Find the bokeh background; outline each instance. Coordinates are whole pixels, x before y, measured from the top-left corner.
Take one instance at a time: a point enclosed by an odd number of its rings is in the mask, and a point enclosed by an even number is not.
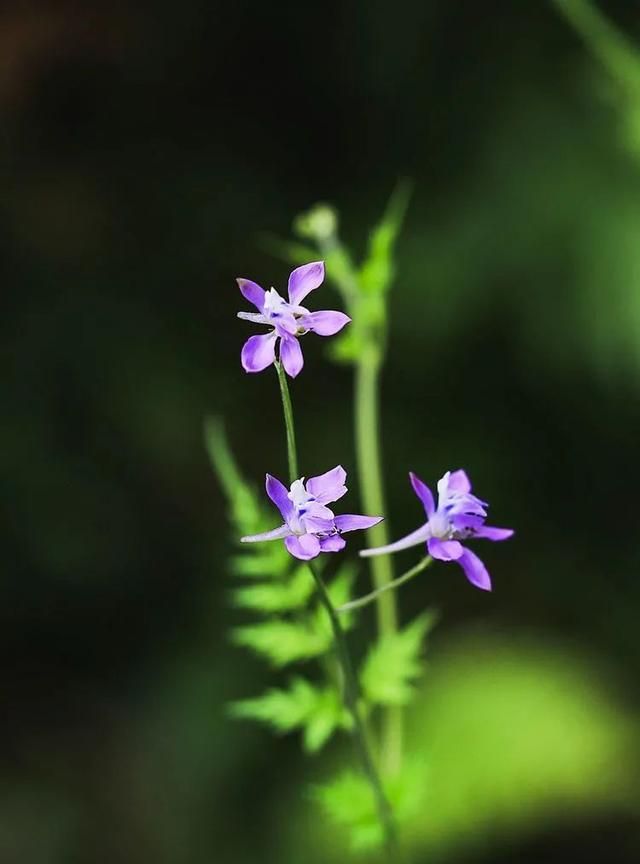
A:
[[[205,414],[222,415],[245,475],[258,483],[266,469],[285,475],[285,453],[275,375],[245,376],[238,353],[250,327],[234,317],[239,304],[235,275],[282,286],[289,269],[272,238],[289,238],[295,215],[322,199],[339,208],[343,238],[358,257],[399,176],[412,178],[414,192],[397,255],[383,421],[390,528],[397,535],[415,527],[420,513],[405,476],[411,468],[433,482],[449,467],[466,466],[495,521],[518,529],[515,541],[482,550],[495,579],[493,595],[473,590],[454,567],[436,566],[400,594],[405,621],[429,604],[441,611],[410,733],[427,744],[429,803],[411,831],[416,862],[638,861],[639,564],[640,316],[640,94],[632,54],[616,53],[603,34],[589,47],[551,2],[374,0],[292,5],[194,0],[149,3],[22,0],[0,9],[1,301],[2,657],[0,732],[0,860],[5,864],[284,862],[337,860],[306,788],[349,748],[308,760],[296,740],[227,718],[225,704],[266,689],[274,675],[227,639],[240,614],[228,605],[230,540],[225,501],[208,464],[201,431]],[[350,368],[327,364],[321,340],[307,337],[305,370],[293,390],[307,475],[341,462],[354,474]],[[640,45],[637,4],[600,3],[632,44]],[[339,303],[329,287],[323,307]]]

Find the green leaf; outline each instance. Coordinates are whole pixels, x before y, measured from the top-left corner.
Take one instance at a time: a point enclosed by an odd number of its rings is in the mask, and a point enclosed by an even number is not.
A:
[[[365,660],[361,674],[361,684],[363,693],[369,702],[380,705],[404,705],[409,702],[414,691],[414,682],[422,675],[423,667],[420,656],[424,637],[435,625],[437,615],[433,612],[427,612],[417,618],[404,629],[382,639],[371,647]]]
[[[348,725],[346,714],[340,696],[333,687],[318,688],[302,678],[296,678],[291,681],[289,689],[272,689],[258,698],[236,702],[229,707],[232,715],[238,718],[257,720],[268,725],[281,734],[302,728],[304,748],[309,752],[317,752],[337,729]]]
[[[278,619],[269,620],[235,628],[232,632],[232,640],[237,644],[251,649],[271,662],[274,666],[281,667],[294,662],[305,660],[322,655],[331,648],[331,636],[311,618],[298,621],[290,621]]]
[[[238,588],[233,593],[234,602],[238,606],[266,614],[281,613],[304,608],[314,590],[313,579],[305,566],[296,569],[286,581],[274,581]],[[239,560],[244,563],[249,562],[253,564],[255,559],[239,557]]]
[[[351,848],[357,853],[382,848],[384,838],[371,788],[362,774],[346,771],[325,784],[314,788],[314,796],[328,817],[337,827],[347,831]],[[426,791],[425,777],[428,773],[424,758],[418,753],[406,754],[402,772],[385,781],[385,793],[393,810],[396,822],[400,825],[406,824],[424,810]]]
[[[392,194],[381,222],[373,229],[369,237],[368,251],[359,273],[359,281],[363,295],[382,295],[388,291],[395,275],[395,268],[393,258],[397,239],[403,223],[411,194],[411,188],[409,182],[401,181],[396,187]]]

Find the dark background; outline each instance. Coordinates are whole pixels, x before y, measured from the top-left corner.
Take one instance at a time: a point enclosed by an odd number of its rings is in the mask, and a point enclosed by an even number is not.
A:
[[[258,693],[274,681],[271,672],[228,642],[229,541],[225,504],[201,443],[204,414],[224,415],[235,453],[250,479],[286,470],[275,375],[245,376],[238,352],[251,327],[238,320],[237,274],[282,287],[290,267],[271,253],[269,236],[290,237],[294,215],[320,200],[336,204],[342,236],[358,256],[398,177],[412,177],[415,191],[398,251],[383,420],[391,529],[395,536],[416,527],[420,512],[405,479],[410,468],[432,483],[448,468],[464,466],[492,508],[493,522],[517,528],[515,541],[482,550],[494,577],[493,595],[476,591],[444,564],[401,593],[405,621],[428,603],[439,606],[444,618],[432,641],[424,695],[451,807],[437,791],[438,842],[416,827],[416,860],[492,861],[637,861],[638,569],[638,447],[640,419],[640,114],[550,3],[346,2],[320,4],[29,2],[5,2],[0,10],[1,328],[2,623],[2,709],[0,715],[0,862],[311,862],[310,838],[323,830],[302,789],[323,767],[302,757],[297,741],[227,719],[226,701]],[[351,430],[351,372],[326,363],[320,339],[307,338],[306,368],[292,387],[308,475],[340,462],[355,473]],[[484,762],[467,729],[438,752],[439,736],[469,705],[469,727],[491,724]],[[632,39],[640,36],[637,4],[601,3]],[[521,730],[512,743],[523,764],[507,756],[500,724]],[[468,677],[475,696],[457,701],[447,688]],[[314,309],[340,304],[330,288]]]

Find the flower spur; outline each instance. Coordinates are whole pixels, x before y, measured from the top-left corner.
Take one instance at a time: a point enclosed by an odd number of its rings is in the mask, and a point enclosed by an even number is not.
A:
[[[276,361],[276,343],[280,340],[279,359],[288,375],[293,378],[297,376],[303,367],[304,361],[298,338],[310,331],[322,336],[330,336],[340,331],[351,319],[344,313],[331,310],[312,312],[300,304],[309,293],[319,287],[324,279],[324,263],[320,261],[304,265],[293,270],[288,279],[288,301],[273,288],[266,292],[257,283],[240,277],[237,281],[242,295],[257,308],[258,312],[238,312],[238,318],[260,324],[265,324],[272,328],[267,334],[251,336],[242,348],[241,361],[245,371],[253,373],[262,371]]]

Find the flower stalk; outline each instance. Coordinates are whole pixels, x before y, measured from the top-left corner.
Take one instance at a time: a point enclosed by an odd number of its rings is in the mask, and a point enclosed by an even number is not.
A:
[[[425,556],[419,563],[399,577],[388,582],[378,589],[352,601],[346,603],[336,608],[337,613],[346,613],[366,606],[373,602],[377,601],[381,594],[388,591],[395,590],[412,579],[431,565],[434,560],[429,556]]]
[[[295,431],[291,399],[286,375],[281,363],[276,361],[274,365],[278,376],[286,433],[289,478],[290,482],[294,482],[299,476]]]

